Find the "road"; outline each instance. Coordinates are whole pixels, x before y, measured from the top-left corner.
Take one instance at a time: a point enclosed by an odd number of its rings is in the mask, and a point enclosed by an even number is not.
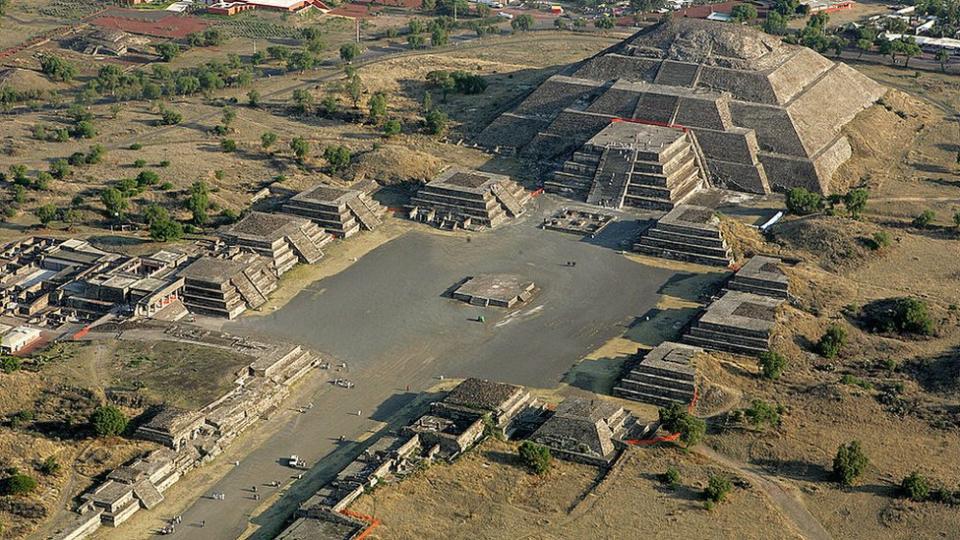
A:
[[[230,539],[243,535],[250,522],[262,529],[251,538],[270,539],[302,500],[307,498],[361,450],[362,445],[337,443],[340,434],[351,440],[389,426],[401,426],[420,409],[413,405],[417,394],[436,384],[440,377],[482,376],[510,382],[553,388],[577,360],[618,334],[657,303],[660,288],[674,275],[670,270],[646,267],[628,259],[608,247],[634,235],[636,224],[633,220],[611,227],[595,241],[536,228],[543,214],[552,213],[555,203],[541,198],[540,206],[523,219],[494,231],[466,237],[422,230],[410,232],[373,251],[342,272],[311,285],[277,312],[228,324],[224,329],[235,334],[263,335],[304,343],[332,354],[338,360],[348,362],[348,376],[357,386],[349,390],[311,381],[290,401],[293,408],[312,402],[314,406],[301,414],[289,409],[234,444],[245,450],[255,448],[206,491],[226,493],[226,500],[196,499],[183,513],[183,523],[171,537],[203,540]],[[533,278],[543,290],[525,307],[507,312],[494,308],[484,309],[486,323],[473,320],[482,310],[441,295],[448,287],[473,272],[517,272]],[[294,452],[316,466],[300,481],[277,460]],[[102,538],[139,538],[123,527],[103,534]],[[151,511],[151,525],[159,527],[164,516]],[[265,484],[276,480],[282,483],[283,495]],[[261,501],[254,500],[252,486],[257,485]],[[577,260],[576,267],[565,266],[567,260]],[[222,455],[221,464],[235,458]],[[193,481],[189,474],[181,483]]]

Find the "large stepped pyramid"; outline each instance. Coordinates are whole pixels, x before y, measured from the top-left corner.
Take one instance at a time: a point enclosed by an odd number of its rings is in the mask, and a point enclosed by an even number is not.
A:
[[[694,346],[667,341],[648,352],[644,358],[619,381],[613,390],[614,395],[628,399],[660,406],[668,406],[675,403],[686,405],[691,403],[696,395],[697,375],[694,357],[703,350]]]
[[[682,204],[677,206],[643,233],[634,246],[635,251],[652,256],[716,266],[729,266],[732,262],[732,254],[723,237],[719,227],[719,221],[710,208]]]
[[[627,206],[668,211],[706,182],[699,163],[695,139],[682,129],[629,121],[613,121],[581,147],[544,185],[546,190],[601,206],[617,208]]]

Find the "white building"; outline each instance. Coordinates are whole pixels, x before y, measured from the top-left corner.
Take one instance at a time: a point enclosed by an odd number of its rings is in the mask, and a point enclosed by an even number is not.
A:
[[[0,338],[0,352],[10,354],[21,351],[35,341],[40,338],[41,332],[39,329],[25,326],[20,326],[8,332]]]

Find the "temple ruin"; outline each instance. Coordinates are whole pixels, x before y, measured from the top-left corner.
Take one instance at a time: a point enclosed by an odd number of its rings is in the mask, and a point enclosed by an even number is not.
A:
[[[511,217],[516,217],[522,214],[531,197],[519,184],[503,175],[452,167],[422,187],[410,202],[408,216],[412,219],[432,224],[440,228],[477,230],[487,227],[495,227]]]
[[[636,252],[657,257],[717,266],[729,266],[733,261],[732,254],[719,227],[719,220],[712,209],[691,205],[678,205],[641,234],[634,248]]]
[[[308,218],[327,231],[340,238],[350,237],[361,230],[373,230],[382,224],[382,217],[386,209],[361,189],[344,189],[324,184],[319,184],[295,195],[284,204],[283,212]]]
[[[310,220],[287,214],[271,214],[260,212],[251,212],[236,223],[218,231],[218,235],[230,246],[234,246],[250,250],[272,260],[273,268],[278,277],[300,262],[312,264],[324,257],[321,248],[331,241],[333,237]]]
[[[768,351],[771,334],[774,328],[777,310],[783,300],[739,291],[728,291],[721,298],[709,305],[682,338],[684,343],[709,349],[752,356],[757,356]]]
[[[777,298],[785,299],[789,298],[789,279],[781,268],[781,260],[773,257],[763,256],[754,256],[743,265],[728,282],[726,286],[729,289]]]
[[[472,305],[484,307],[491,306],[510,308],[519,303],[529,301],[537,290],[534,282],[517,275],[507,274],[483,274],[467,278],[456,287],[451,294],[453,298],[466,302]]]
[[[695,356],[703,350],[698,347],[666,341],[644,355],[642,360],[623,376],[612,391],[614,395],[635,401],[661,406],[669,406],[675,403],[688,406],[694,399],[697,391],[697,373]]]

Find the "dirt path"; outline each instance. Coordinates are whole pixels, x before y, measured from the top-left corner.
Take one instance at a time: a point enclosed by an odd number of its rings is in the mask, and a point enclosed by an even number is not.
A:
[[[801,535],[809,540],[829,540],[833,537],[808,510],[794,488],[768,476],[765,472],[759,469],[724,456],[706,445],[699,445],[692,451],[730,469],[734,470],[746,477],[763,491],[786,519],[793,524]]]

